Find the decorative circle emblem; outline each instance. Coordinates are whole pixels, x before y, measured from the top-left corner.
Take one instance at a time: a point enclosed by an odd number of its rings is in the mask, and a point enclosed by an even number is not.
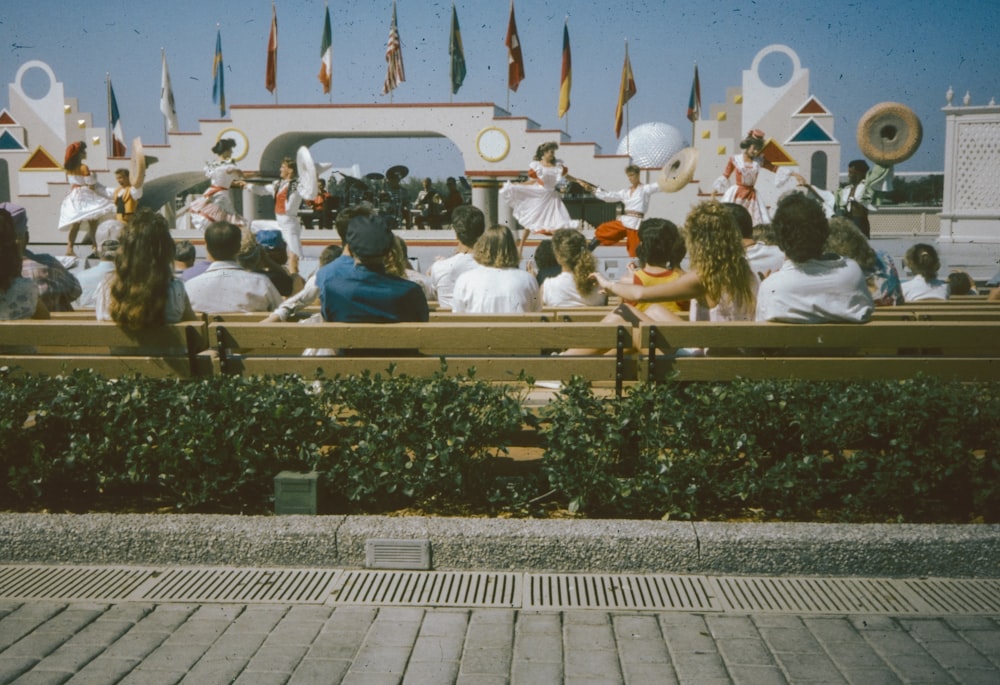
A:
[[[249,149],[249,142],[246,134],[239,129],[235,128],[226,128],[219,133],[216,139],[217,141],[224,138],[231,138],[236,142],[236,146],[233,151],[232,157],[233,161],[240,161],[246,157]]]
[[[477,153],[485,160],[489,162],[498,162],[504,159],[508,154],[510,147],[510,141],[506,132],[499,128],[495,127],[487,127],[478,134],[476,142]]]

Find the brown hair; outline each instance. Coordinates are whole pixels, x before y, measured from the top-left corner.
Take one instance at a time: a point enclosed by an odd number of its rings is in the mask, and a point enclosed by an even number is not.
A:
[[[169,286],[174,277],[174,263],[175,247],[166,219],[148,208],[140,208],[125,227],[119,238],[120,244],[115,261],[115,269],[110,286],[110,313],[113,320],[125,329],[138,330],[166,324],[166,306]]]
[[[498,224],[486,229],[483,234],[476,242],[474,247],[473,256],[476,262],[482,265],[500,268],[517,268],[520,263],[516,244],[510,230],[507,226]]]
[[[562,267],[567,268],[572,272],[577,289],[581,294],[586,295],[593,291],[597,285],[590,279],[590,275],[597,270],[597,262],[593,254],[588,250],[586,238],[578,230],[566,228],[557,230],[552,237],[552,245],[556,259]]]

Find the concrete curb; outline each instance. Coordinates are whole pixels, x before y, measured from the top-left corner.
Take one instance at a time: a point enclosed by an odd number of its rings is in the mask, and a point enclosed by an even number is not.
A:
[[[820,575],[910,577],[922,576],[1000,578],[1000,525],[938,525],[882,524],[859,525],[774,523],[765,524],[695,523],[621,520],[535,520],[361,516],[228,516],[216,515],[18,514],[0,513],[0,563],[30,563],[92,565],[196,565],[364,568],[366,542],[371,539],[430,539],[435,570],[503,570],[539,572],[676,573],[767,575]]]

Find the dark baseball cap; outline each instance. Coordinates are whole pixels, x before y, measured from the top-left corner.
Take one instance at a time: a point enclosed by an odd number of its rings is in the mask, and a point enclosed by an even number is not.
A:
[[[393,244],[393,235],[384,217],[376,216],[355,216],[349,223],[346,236],[346,241],[352,256],[362,259],[382,257],[389,253]]]

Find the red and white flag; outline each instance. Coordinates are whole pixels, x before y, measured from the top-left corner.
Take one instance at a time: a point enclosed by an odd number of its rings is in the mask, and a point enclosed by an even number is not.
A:
[[[405,81],[405,76],[401,48],[401,43],[397,25],[396,4],[394,1],[391,26],[386,49],[385,57],[387,64],[387,73],[383,88],[383,95],[389,93],[397,87],[400,83]]]
[[[516,92],[520,83],[525,77],[525,72],[523,56],[517,30],[515,17],[513,0],[511,0],[509,20],[505,43],[508,49],[509,72],[508,77],[509,85],[509,89]]]
[[[120,119],[119,111],[115,95],[110,77],[108,77],[109,118],[111,131],[111,157],[126,157],[126,150],[125,139]]]

